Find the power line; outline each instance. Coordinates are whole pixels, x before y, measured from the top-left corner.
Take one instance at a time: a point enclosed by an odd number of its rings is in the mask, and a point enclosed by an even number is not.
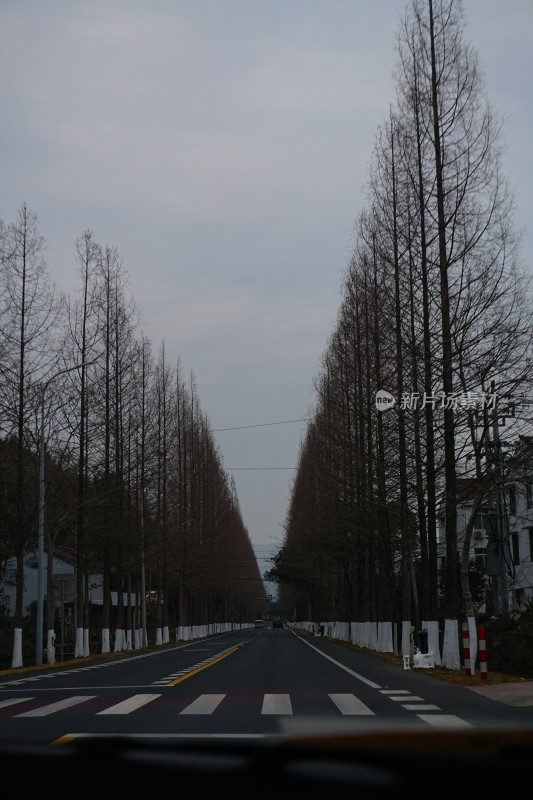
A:
[[[216,429],[212,432],[217,432],[234,430],[260,427],[276,425],[293,423],[298,422],[309,421],[310,418],[299,418],[301,419],[296,419],[279,421],[259,424],[249,425],[230,427],[231,428]]]

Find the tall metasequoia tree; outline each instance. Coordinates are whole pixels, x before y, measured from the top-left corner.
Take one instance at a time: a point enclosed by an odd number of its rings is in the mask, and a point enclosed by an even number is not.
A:
[[[155,394],[157,422],[157,493],[155,519],[157,530],[157,564],[156,571],[158,583],[156,643],[160,644],[168,642],[169,638],[168,613],[168,565],[170,536],[169,531],[169,518],[168,495],[170,456],[170,430],[172,422],[170,418],[170,410],[172,403],[172,394],[174,383],[172,371],[167,362],[164,342],[160,350],[159,357],[155,372]]]
[[[149,400],[151,384],[154,372],[152,351],[150,343],[143,335],[138,343],[138,356],[135,360],[137,367],[137,401],[138,405],[137,414],[138,427],[137,432],[137,473],[136,484],[137,500],[136,504],[138,516],[140,541],[139,566],[139,592],[140,596],[139,611],[140,622],[137,637],[137,645],[144,647],[148,644],[147,631],[146,606],[146,539],[145,520],[149,512],[146,501],[148,479],[150,472],[147,468],[148,456],[148,443],[151,419]]]
[[[395,318],[394,303],[388,276],[382,256],[381,236],[382,232],[382,220],[374,208],[374,213],[362,213],[358,221],[356,246],[351,264],[352,280],[359,281],[362,272],[365,288],[364,308],[369,310],[366,319],[367,355],[366,368],[373,391],[368,390],[367,406],[372,415],[368,420],[369,432],[368,449],[373,452],[374,469],[373,534],[375,538],[376,558],[377,620],[391,620],[395,617],[394,586],[394,556],[392,550],[390,522],[387,506],[388,494],[393,490],[390,473],[396,466],[390,451],[391,440],[386,435],[387,426],[382,413],[375,413],[375,392],[393,385],[396,366],[391,356],[392,350],[388,331],[390,318]]]
[[[73,355],[73,363],[79,364],[79,387],[77,423],[78,448],[77,479],[76,563],[76,616],[75,657],[89,656],[89,608],[86,582],[88,566],[88,555],[89,543],[87,539],[87,455],[89,447],[88,432],[89,405],[88,400],[88,373],[89,365],[94,359],[96,345],[101,334],[98,323],[97,271],[100,249],[91,231],[86,230],[76,242],[76,256],[80,270],[80,299],[70,311]]]
[[[398,164],[398,125],[391,112],[390,119],[386,134],[382,140],[381,159],[385,161],[386,183],[389,189],[389,214],[381,220],[386,226],[388,235],[387,248],[389,253],[381,252],[385,262],[391,269],[394,301],[394,339],[396,386],[396,398],[402,398],[406,387],[405,346],[403,331],[404,301],[402,286],[403,257],[400,251],[399,231],[400,223],[400,205],[404,199],[400,197],[400,182]],[[401,578],[402,620],[409,622],[412,618],[411,598],[413,591],[411,576],[412,552],[409,506],[409,495],[407,481],[407,440],[405,414],[399,408],[397,422],[398,429],[399,475],[399,521],[401,544]]]
[[[405,16],[399,38],[398,97],[406,131],[413,150],[405,165],[418,195],[422,277],[424,288],[427,275],[436,268],[439,280],[438,306],[440,313],[439,345],[431,358],[441,360],[441,389],[447,399],[460,390],[485,392],[494,377],[499,390],[510,383],[517,388],[517,358],[507,365],[504,358],[492,359],[493,348],[508,350],[509,339],[493,323],[511,319],[517,337],[522,379],[526,376],[523,341],[529,338],[530,325],[520,307],[523,293],[515,263],[516,238],[511,225],[512,198],[501,172],[501,123],[486,100],[475,51],[462,38],[463,6],[460,0],[412,0]],[[446,533],[446,617],[456,619],[460,611],[457,550],[457,448],[466,423],[450,402],[444,409],[444,498]],[[424,343],[426,359],[431,346],[425,313]],[[430,590],[430,603],[435,594]]]
[[[17,220],[5,229],[2,244],[2,266],[1,291],[4,298],[0,339],[0,375],[2,386],[2,426],[16,441],[15,469],[16,475],[15,505],[12,521],[14,552],[16,559],[16,587],[13,652],[12,667],[22,666],[22,631],[24,611],[24,562],[30,543],[34,542],[37,523],[37,510],[35,504],[37,477],[30,460],[30,422],[37,417],[46,382],[54,375],[58,354],[55,339],[60,305],[43,258],[44,240],[39,231],[37,217],[24,203],[19,210]]]
[[[102,653],[110,652],[111,575],[111,530],[113,526],[115,505],[113,501],[115,493],[112,488],[117,484],[113,479],[111,442],[112,436],[112,370],[113,312],[114,284],[119,266],[116,252],[107,247],[105,252],[100,252],[99,265],[101,270],[102,292],[102,303],[103,307],[101,311],[104,343],[104,410],[103,428],[104,434],[102,487],[104,492],[103,515],[103,529],[101,533],[102,554],[101,558],[102,570]]]
[[[442,96],[442,70],[445,64],[437,62],[437,48],[433,7],[433,0],[429,0],[429,35],[431,59],[431,103],[433,123],[433,140],[435,165],[438,244],[438,259],[440,279],[441,336],[442,356],[442,386],[445,397],[451,397],[454,391],[453,370],[453,359],[448,271],[449,267],[448,254],[449,243],[447,190],[444,171],[447,140],[443,127],[449,128],[449,119],[444,119],[448,111],[441,108]],[[445,408],[444,413],[445,500],[446,544],[446,613],[448,619],[457,619],[459,615],[459,594],[457,562],[457,489],[456,460],[455,419],[453,408]],[[446,62],[447,48],[442,45],[438,55]],[[443,30],[440,26],[444,20],[439,22],[439,33]],[[451,101],[456,104],[457,96]],[[464,75],[459,78],[464,80]]]
[[[398,549],[394,526],[412,531],[404,540],[404,554],[417,555],[418,573],[410,557],[413,613],[418,623],[416,580],[421,579],[421,616],[435,624],[439,613],[444,613],[449,631],[445,666],[457,668],[458,644],[457,621],[461,606],[456,508],[458,460],[466,445],[479,448],[483,427],[481,418],[453,402],[460,393],[486,393],[493,379],[500,392],[526,393],[531,381],[531,315],[517,258],[518,239],[512,229],[512,198],[501,172],[500,123],[484,96],[475,53],[463,40],[461,0],[411,0],[398,34],[398,107],[392,114],[391,136],[379,140],[369,188],[370,212],[363,216],[350,270],[350,291],[345,294],[336,333],[327,354],[327,378],[317,382],[318,405],[314,414],[325,437],[315,459],[323,465],[325,448],[330,445],[337,486],[328,483],[324,473],[309,469],[311,430],[303,449],[288,520],[283,555],[277,566],[282,572],[305,534],[300,528],[302,500],[312,487],[317,520],[340,500],[339,484],[353,486],[361,525],[361,511],[375,489],[387,514],[393,570]],[[374,417],[375,435],[369,437],[362,402],[373,382],[361,370],[371,371],[376,388],[394,387],[400,394],[409,378],[413,395],[423,392],[423,403],[403,422],[394,414]],[[446,567],[443,610],[439,608],[437,528],[439,501],[446,521]],[[356,470],[363,465],[376,476],[362,495]],[[369,294],[368,263],[374,263],[374,296]],[[379,301],[382,325],[366,311]],[[328,540],[332,545],[338,517],[327,515],[331,521]],[[351,362],[346,350],[347,330],[353,331]],[[465,601],[465,563],[469,550],[466,546],[461,554]],[[307,541],[311,543],[314,520],[307,521]],[[303,563],[297,580],[303,581],[306,569]],[[398,452],[389,449],[392,441],[399,442]],[[398,496],[399,502],[394,511],[389,504]],[[373,341],[372,358],[367,343]],[[365,575],[355,571],[357,581]]]
[[[135,403],[135,378],[133,358],[135,351],[134,335],[136,322],[135,303],[126,293],[125,280],[116,249],[107,247],[104,254],[106,263],[110,260],[114,267],[111,283],[112,307],[111,361],[112,365],[112,435],[114,486],[117,525],[113,537],[113,566],[116,576],[117,588],[117,612],[115,636],[115,650],[124,649],[131,640],[131,632],[126,633],[126,617],[130,620],[130,612],[124,609],[125,584],[128,580],[134,565],[135,544],[132,517],[131,497],[127,493],[129,468],[129,433],[131,429],[130,421]],[[128,610],[132,598],[128,597]]]
[[[124,647],[123,613],[129,634],[132,628],[131,599],[137,582],[142,606],[146,605],[145,555],[154,592],[162,599],[160,630],[168,641],[169,598],[179,610],[180,621],[201,624],[224,621],[224,610],[244,614],[255,605],[256,586],[242,592],[243,604],[237,602],[236,575],[217,569],[223,557],[228,564],[244,554],[260,580],[257,563],[213,442],[207,418],[202,412],[193,379],[188,392],[178,375],[174,393],[172,374],[163,363],[163,382],[156,382],[148,342],[135,342],[133,304],[126,297],[122,271],[115,248],[102,249],[89,229],[74,244],[80,273],[79,296],[68,305],[65,322],[59,318],[61,303],[47,279],[35,217],[23,206],[17,223],[7,227],[0,221],[0,377],[0,418],[2,477],[0,516],[9,536],[2,537],[2,565],[10,558],[17,562],[18,577],[13,666],[22,665],[22,636],[24,563],[41,528],[36,501],[38,450],[45,452],[39,417],[44,390],[54,382],[54,395],[47,400],[49,463],[45,493],[50,505],[47,575],[49,654],[55,637],[54,552],[57,537],[75,553],[75,657],[89,655],[89,577],[102,572],[104,581],[103,652],[109,651],[111,579],[116,579],[118,595],[116,641]],[[146,613],[136,604],[136,646],[147,645]],[[124,616],[124,596],[130,597]]]

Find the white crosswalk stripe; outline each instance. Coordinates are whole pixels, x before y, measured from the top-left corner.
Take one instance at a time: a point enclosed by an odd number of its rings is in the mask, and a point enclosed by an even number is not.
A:
[[[43,717],[76,705],[95,698],[97,696],[76,696],[64,699],[60,701],[32,710],[16,715],[16,716],[21,718],[28,717]]]
[[[330,694],[329,696],[333,702],[338,708],[342,715],[374,715],[374,712],[365,704],[352,694]]]
[[[416,714],[422,721],[426,722],[430,725],[443,728],[470,727],[470,723],[454,715],[450,715],[442,714],[434,715]]]
[[[26,697],[18,697],[16,698],[11,698],[0,700],[0,709],[3,708],[20,703],[30,701],[28,700],[33,700],[36,698]]]
[[[97,715],[124,715],[129,714],[141,707],[151,702],[161,696],[160,694],[137,694],[104,710],[97,712]]]
[[[227,695],[224,694],[203,694],[181,711],[179,715],[208,715],[213,713]]]
[[[389,698],[393,701],[398,701],[403,703],[407,698],[410,702],[417,701],[423,701],[423,698],[419,697],[419,696],[407,694],[407,695],[403,694],[399,695],[400,694],[396,695],[389,695]]]
[[[388,689],[380,692],[408,712],[414,712],[417,718],[431,726],[446,727],[456,727],[469,725],[459,717],[444,714],[438,706],[426,703],[423,698],[405,691]],[[164,696],[160,693],[138,693],[98,711],[92,711],[96,715],[129,715]],[[201,694],[181,709],[176,709],[175,713],[181,716],[206,716],[215,714],[225,699],[231,700],[231,695],[214,694]],[[376,716],[376,712],[363,702],[354,693],[331,693],[327,695],[338,713],[343,716]],[[88,701],[98,699],[98,695],[76,695],[20,713],[14,714],[16,718],[34,718],[43,717],[58,713]],[[287,693],[263,694],[261,704],[256,706],[259,714],[274,716],[294,716],[291,695]],[[36,697],[13,697],[0,700],[0,712],[31,701],[35,702]]]
[[[289,694],[265,694],[264,696],[261,714],[264,715],[290,715],[293,713],[292,706]]]

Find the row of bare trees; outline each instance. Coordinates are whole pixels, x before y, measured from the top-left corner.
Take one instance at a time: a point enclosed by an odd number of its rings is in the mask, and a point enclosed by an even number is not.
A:
[[[137,606],[124,601],[124,597],[147,595],[154,601],[157,643],[168,641],[169,628],[254,619],[257,614],[260,573],[247,530],[243,524],[235,488],[224,469],[207,418],[201,407],[193,374],[185,376],[180,363],[170,364],[163,343],[156,355],[140,328],[136,304],[128,289],[127,275],[116,248],[100,245],[88,229],[75,242],[78,279],[74,299],[56,293],[43,256],[44,246],[36,215],[23,204],[15,222],[0,226],[0,491],[0,583],[10,581],[16,588],[12,666],[22,665],[22,634],[26,618],[24,564],[35,560],[39,531],[44,538],[47,561],[47,623],[49,647],[55,624],[56,589],[53,577],[55,553],[68,554],[75,567],[76,587],[75,656],[89,655],[91,627],[90,576],[102,576],[102,604],[98,619],[103,653],[110,650],[110,630],[115,629],[114,650],[131,647],[131,631],[145,626]],[[46,448],[44,503],[39,500],[39,454]],[[117,605],[113,609],[111,593],[116,593]],[[248,581],[241,581],[244,563]]]
[[[357,220],[354,250],[345,276],[337,322],[327,346],[316,384],[316,403],[306,437],[301,446],[283,543],[270,577],[281,580],[280,598],[287,608],[299,607],[304,619],[353,620],[454,620],[473,613],[469,579],[469,539],[458,553],[457,508],[464,455],[469,453],[475,512],[494,489],[499,474],[488,454],[495,420],[506,397],[531,397],[532,361],[532,313],[519,252],[519,237],[513,228],[513,196],[502,173],[502,124],[486,98],[475,50],[465,40],[461,0],[410,0],[398,26],[395,78],[397,97],[377,134],[369,172],[366,208]],[[385,389],[393,398],[389,408],[379,405],[375,395]],[[446,537],[438,538],[439,518]]]

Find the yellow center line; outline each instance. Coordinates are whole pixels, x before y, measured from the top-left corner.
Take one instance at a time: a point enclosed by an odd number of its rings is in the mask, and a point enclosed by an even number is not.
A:
[[[205,664],[166,684],[168,686],[174,686],[180,683],[186,679],[221,661],[238,650],[246,642],[241,642],[240,644],[217,657]],[[78,738],[79,734],[69,734],[59,737],[51,743],[54,745],[66,744],[71,742]]]
[[[66,744],[71,742],[78,738],[78,735],[64,735],[50,743],[53,745]]]
[[[207,668],[219,662],[235,652],[239,649],[240,644],[239,646],[235,647],[218,657],[199,667],[172,681],[167,684],[169,686],[174,686],[180,683],[186,679],[195,675]]]

